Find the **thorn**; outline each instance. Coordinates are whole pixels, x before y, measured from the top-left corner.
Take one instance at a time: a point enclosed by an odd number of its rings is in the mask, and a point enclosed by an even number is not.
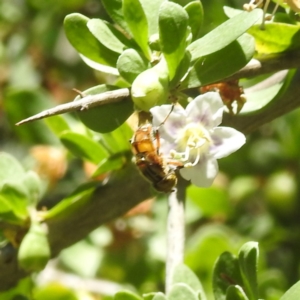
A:
[[[80,97],[83,98],[86,96],[79,90],[75,88],[71,89],[76,92],[78,94],[79,94]]]

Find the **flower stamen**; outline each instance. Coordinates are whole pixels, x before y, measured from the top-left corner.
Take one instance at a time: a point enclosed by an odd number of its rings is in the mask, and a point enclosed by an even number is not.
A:
[[[201,153],[201,149],[199,148],[197,148],[197,155],[195,160],[192,164],[191,162],[185,164],[185,165],[183,166],[187,168],[196,166],[200,160]]]

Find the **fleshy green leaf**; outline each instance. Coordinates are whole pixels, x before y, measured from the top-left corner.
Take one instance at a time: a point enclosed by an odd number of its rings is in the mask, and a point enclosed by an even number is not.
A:
[[[155,292],[151,293],[143,294],[143,300],[167,300],[167,298],[163,293],[159,292],[155,293],[157,292]]]
[[[260,9],[256,9],[250,12],[244,12],[228,20],[207,34],[203,37],[190,44],[187,49],[189,50],[192,56],[192,60],[193,62],[202,57],[220,50],[230,44],[248,30],[258,19],[262,17],[262,12]]]
[[[300,298],[300,281],[299,281],[291,287],[280,299],[281,300],[299,300]]]
[[[110,152],[110,153],[115,154],[122,152],[123,153],[127,151],[130,151],[131,147],[131,145],[129,141],[133,135],[133,131],[127,123],[125,123],[119,127],[115,130],[111,132],[107,133],[101,135],[101,141]]]
[[[25,176],[23,180],[22,179],[22,184],[26,187],[27,193],[26,192],[28,199],[28,203],[35,205],[36,205],[40,198],[42,193],[42,183],[40,179],[36,173],[32,171],[28,171]]]
[[[90,182],[86,184],[78,187],[72,194],[67,197],[63,199],[51,209],[41,214],[44,219],[52,219],[63,218],[67,216],[71,215],[82,209],[82,208],[90,199],[95,189],[99,184],[98,182]]]
[[[129,33],[129,29],[127,24],[124,18],[122,6],[123,4],[123,0],[101,0],[106,11],[114,22],[120,26],[127,32]]]
[[[157,293],[156,293],[152,300],[167,300],[167,298],[163,293],[159,292]]]
[[[58,116],[53,116],[45,119],[46,124],[47,124],[52,131],[57,135],[61,134],[62,132],[66,130],[70,130],[70,128],[64,117],[61,115],[56,115]]]
[[[96,37],[99,42],[109,49],[113,51],[121,54],[126,47],[128,47],[130,43],[128,39],[119,31],[113,26],[107,22],[100,19],[92,19],[88,21],[87,26],[91,33]]]
[[[78,13],[74,13],[66,16],[64,22],[64,26],[67,38],[74,48],[80,53],[90,59],[98,63],[114,67],[116,63],[118,57],[118,53],[112,51],[99,42],[95,37],[90,31],[87,26],[90,19]]]
[[[182,78],[184,78],[186,74],[189,70],[190,66],[190,53],[186,52],[177,69],[176,72],[175,76],[169,84],[170,89],[173,88],[177,89],[179,85],[178,84]],[[181,87],[181,82],[180,85]]]
[[[213,276],[213,289],[214,295],[216,300],[224,300],[226,296],[226,292],[228,288],[232,285],[242,285],[243,283],[240,271],[237,257],[232,254],[228,252],[223,252],[220,256],[216,262],[214,267]]]
[[[81,111],[77,112],[79,117],[84,124],[89,128],[95,131],[103,133],[111,132],[123,124],[133,112],[133,105],[132,100],[128,98],[116,103],[112,103],[103,105],[86,110]],[[108,91],[117,89],[117,87],[107,85],[103,84],[89,89],[83,92],[84,95],[93,95],[101,93]],[[77,100],[81,98],[79,96],[74,99]]]
[[[25,176],[25,172],[19,161],[9,154],[4,152],[0,152],[0,189],[4,183],[8,181],[18,181],[20,178]]]
[[[164,2],[161,6],[159,10],[159,36],[161,45],[161,49],[165,58],[166,59],[169,71],[169,76],[170,80],[172,80],[180,63],[184,56],[186,47],[187,30],[188,22],[188,15],[186,11],[179,5],[175,3],[171,2]]]
[[[248,298],[241,287],[236,285],[230,285],[228,289],[226,295],[226,300],[248,300]]]
[[[120,291],[114,295],[114,300],[142,300],[142,298],[135,294],[130,291]]]
[[[199,293],[199,291],[203,292],[203,288],[197,276],[193,273],[191,269],[185,265],[181,264],[175,267],[173,273],[172,284],[180,283],[184,283],[188,285],[191,289],[197,293]]]
[[[278,81],[269,86],[262,89],[255,88],[255,85],[251,86],[250,85],[250,90],[246,92],[247,97],[247,101],[242,109],[241,114],[249,114],[254,112],[263,110],[270,105],[277,101],[290,85],[292,79],[293,79],[296,70],[289,70],[287,75],[284,74],[285,71],[281,71],[282,73],[282,78]],[[259,82],[256,84],[258,85],[261,83]],[[275,75],[278,77],[278,73]],[[247,84],[247,82],[244,83]]]
[[[248,242],[242,246],[239,252],[239,263],[242,276],[243,280],[243,286],[250,300],[258,300],[257,273],[257,268],[259,251],[257,242]]]
[[[290,51],[300,49],[300,26],[282,23],[269,23],[265,25],[265,29],[263,30],[260,29],[260,25],[256,25],[249,29],[248,31],[255,39],[257,55],[278,53],[286,51]]]
[[[180,300],[184,299],[191,300],[198,300],[198,298],[197,293],[192,290],[187,284],[182,283],[178,283],[172,286],[167,298],[169,300]]]
[[[75,156],[81,158],[86,159],[96,164],[97,164],[105,158],[106,158],[110,155],[105,148],[97,142],[91,138],[87,136],[77,133],[70,131],[65,131],[60,136],[60,140],[69,151]]]
[[[114,155],[107,158],[104,158],[97,167],[97,168],[93,174],[92,177],[97,177],[97,176],[111,171],[118,170],[122,168],[126,162],[126,158],[121,154],[117,155]]]
[[[1,204],[4,204],[4,208],[1,209],[0,219],[13,223],[21,223],[27,219],[28,215],[27,207],[28,201],[25,189],[21,183],[7,183],[2,186],[2,188],[0,192]]]
[[[146,15],[148,26],[149,33],[149,37],[154,34],[157,34],[158,32],[158,15],[159,9],[162,3],[168,1],[166,0],[150,0],[152,1],[146,0],[140,0],[141,3],[143,8]]]
[[[197,61],[190,71],[188,75],[181,84],[181,88],[193,88],[205,85],[221,80],[226,77],[231,75],[242,68],[250,61],[254,54],[255,50],[254,44],[254,40],[249,34],[244,34],[233,42],[222,49],[209,55],[205,56]]]
[[[201,28],[203,23],[204,13],[202,3],[199,1],[193,1],[189,3],[184,7],[189,16],[188,25],[190,26],[193,38],[192,39],[193,41],[197,39]]]
[[[149,35],[148,30],[148,25],[146,16],[142,6],[139,0],[123,0],[123,11],[124,17],[133,36],[136,42],[140,47],[149,61],[151,57],[150,50],[148,44],[148,39]]]
[[[108,73],[106,74],[118,76],[119,75],[118,70],[114,67],[104,65],[96,62],[88,58],[81,54],[79,54],[79,55],[84,62],[90,67],[93,69],[94,69],[103,73]]]
[[[117,63],[117,67],[120,74],[124,79],[130,83],[132,83],[137,76],[144,71],[149,68],[149,62],[138,52],[134,49],[126,49],[119,57]]]

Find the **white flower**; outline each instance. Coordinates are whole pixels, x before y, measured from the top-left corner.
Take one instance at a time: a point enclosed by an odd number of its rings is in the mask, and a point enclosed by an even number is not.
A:
[[[170,157],[183,163],[183,167],[180,171],[181,176],[185,179],[200,187],[210,187],[218,172],[218,166],[217,159],[227,156],[240,148],[245,142],[245,136],[235,129],[228,127],[216,127],[221,124],[224,106],[218,93],[214,92],[209,92],[195,98],[192,102],[187,105],[186,109],[177,104],[171,113],[172,105],[165,105],[154,107],[150,110],[153,116],[153,125],[159,129],[160,137],[164,140],[161,144],[160,152]]]

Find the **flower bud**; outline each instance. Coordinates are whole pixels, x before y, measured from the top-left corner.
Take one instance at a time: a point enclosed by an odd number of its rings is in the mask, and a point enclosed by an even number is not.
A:
[[[166,60],[162,59],[157,65],[150,69],[146,70],[137,76],[132,85],[131,89],[131,93],[132,99],[136,106],[140,109],[144,111],[149,111],[152,107],[166,103],[168,96],[168,75],[167,66],[165,61]]]
[[[46,265],[51,255],[49,243],[48,242],[46,228],[42,226],[42,224],[36,222],[31,225],[29,230],[23,239],[20,246],[18,253],[18,259],[20,267],[27,271],[41,271]]]

